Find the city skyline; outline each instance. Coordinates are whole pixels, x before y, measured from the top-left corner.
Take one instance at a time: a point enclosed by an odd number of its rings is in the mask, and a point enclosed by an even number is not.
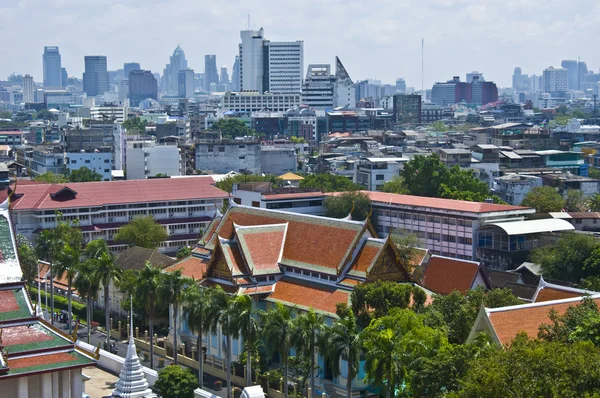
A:
[[[0,51],[11,61],[0,64],[0,76],[4,78],[13,72],[32,75],[37,83],[42,81],[41,54],[45,46],[59,46],[63,63],[70,75],[81,76],[84,68],[83,56],[93,54],[107,55],[109,71],[121,68],[124,62],[140,62],[144,69],[161,72],[178,43],[186,50],[190,68],[203,72],[205,54],[217,54],[217,66],[225,65],[231,70],[240,40],[240,31],[248,28],[248,12],[252,29],[264,28],[266,36],[275,41],[303,40],[305,47],[304,67],[314,63],[332,63],[336,55],[342,59],[354,79],[374,78],[392,84],[398,76],[406,79],[408,85],[419,89],[421,85],[421,37],[425,42],[425,87],[474,70],[482,71],[488,80],[496,81],[501,87],[510,87],[513,68],[519,65],[527,74],[539,74],[549,66],[559,67],[561,60],[582,58],[594,72],[600,67],[600,55],[590,50],[595,23],[600,21],[600,5],[591,0],[582,0],[575,6],[555,0],[512,1],[477,4],[467,0],[428,0],[416,7],[404,2],[381,0],[373,4],[333,2],[327,7],[309,0],[297,11],[280,2],[266,1],[258,9],[239,1],[201,5],[178,1],[163,4],[153,0],[142,4],[111,0],[95,5],[66,0],[49,7],[40,4],[35,14],[28,12],[38,1],[30,0],[0,9],[5,25],[5,40],[0,42]],[[144,34],[144,41],[131,33],[137,29]],[[27,33],[21,27],[24,20],[29,20]],[[162,29],[145,29],[149,26],[162,26]]]

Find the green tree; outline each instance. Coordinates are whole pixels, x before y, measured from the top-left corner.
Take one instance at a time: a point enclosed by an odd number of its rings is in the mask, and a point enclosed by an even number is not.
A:
[[[261,135],[254,130],[246,126],[245,122],[239,119],[235,118],[222,118],[213,123],[212,130],[221,132],[223,137],[231,139],[238,137],[251,136],[257,136]]]
[[[159,372],[158,377],[153,387],[160,392],[160,396],[163,398],[194,398],[194,389],[198,388],[198,383],[196,379],[189,368],[183,368],[177,365],[170,365]]]
[[[533,250],[530,255],[531,261],[541,266],[544,277],[576,283],[580,283],[583,278],[593,275],[597,275],[600,270],[600,263],[594,258],[595,254],[600,253],[598,243],[594,237],[571,232],[569,233],[564,233],[556,243],[550,246],[540,247]]]
[[[449,130],[448,126],[447,126],[441,121],[436,121],[432,123],[429,126],[431,129],[437,132],[445,132]]]
[[[93,308],[93,303],[97,296],[100,285],[98,278],[96,276],[95,261],[88,259],[82,263],[78,270],[78,272],[74,281],[74,286],[80,294],[87,302],[86,310],[87,334],[87,342],[90,343],[91,327]]]
[[[485,201],[489,196],[490,198],[489,185],[473,176],[473,171],[468,169],[466,170],[462,169],[457,165],[456,165],[449,169],[448,178],[440,184],[440,190],[439,197],[443,198],[481,202]],[[499,198],[495,198],[495,203],[499,202]]]
[[[329,197],[325,199],[324,204],[326,211],[326,216],[334,218],[343,218],[351,214],[353,220],[364,220],[368,217],[371,210],[371,201],[368,195],[362,192],[345,192],[338,195]]]
[[[102,175],[97,172],[90,169],[86,167],[82,167],[76,170],[72,170],[68,173],[67,178],[69,182],[85,182],[102,181]]]
[[[315,391],[315,376],[316,368],[315,359],[317,355],[317,350],[318,344],[324,329],[324,316],[315,312],[311,307],[308,311],[301,314],[294,320],[295,328],[292,338],[292,345],[296,348],[297,356],[307,358],[309,365],[308,369],[310,377],[310,383],[311,391]]]
[[[549,186],[541,186],[534,188],[527,193],[521,203],[522,206],[535,208],[537,213],[561,212],[565,205],[565,201],[555,189]]]
[[[383,192],[400,194],[409,194],[409,190],[406,186],[404,180],[401,176],[396,176],[388,181],[384,183],[382,190]]]
[[[233,189],[234,184],[240,183],[253,182],[270,182],[273,186],[282,184],[282,180],[273,175],[264,175],[253,174],[249,175],[241,174],[237,174],[239,175],[229,176],[219,181],[215,184],[216,187],[226,192],[231,193]]]
[[[128,134],[140,134],[144,135],[146,132],[146,127],[148,123],[146,120],[142,120],[139,116],[134,117],[136,118],[125,120],[122,125],[126,130]]]
[[[284,385],[284,397],[288,397],[288,366],[289,352],[292,345],[292,340],[294,329],[294,324],[293,317],[295,310],[291,308],[287,307],[280,303],[275,303],[271,310],[261,313],[261,319],[263,335],[268,352],[272,355],[277,352],[280,357],[283,369]]]
[[[55,174],[51,172],[46,172],[35,177],[35,181],[44,182],[44,183],[53,184],[59,184],[66,183],[67,179],[62,175]]]
[[[233,297],[229,295],[225,295],[216,297],[220,300],[215,303],[218,308],[218,322],[221,328],[221,332],[226,339],[226,364],[227,398],[232,398],[232,383],[231,379],[232,369],[232,338],[238,335],[239,331],[234,321]]]
[[[86,247],[86,253],[93,264],[95,282],[103,287],[105,320],[105,325],[107,332],[106,342],[107,350],[110,345],[110,320],[109,287],[110,283],[119,283],[122,273],[122,269],[115,264],[113,256],[107,247],[105,241],[101,240],[92,240]]]
[[[182,259],[191,255],[192,251],[192,249],[188,246],[184,246],[177,252],[176,257],[178,259]]]
[[[36,112],[36,118],[39,119],[48,120],[52,120],[54,116],[50,111],[46,109],[43,109]]]
[[[351,303],[353,312],[356,317],[358,324],[362,327],[366,327],[370,324],[372,320],[388,315],[392,308],[407,308],[410,304],[411,294],[413,290],[412,286],[408,284],[400,284],[396,282],[379,280],[374,282],[360,284],[355,287],[351,294]]]
[[[594,167],[590,167],[588,171],[588,176],[591,178],[596,179],[600,179],[600,169]]]
[[[212,288],[208,288],[202,287],[196,284],[192,284],[185,289],[183,302],[184,304],[184,311],[187,317],[187,321],[190,328],[193,332],[197,334],[197,345],[199,365],[199,373],[198,378],[201,390],[203,387],[203,381],[204,351],[202,345],[202,339],[205,333],[210,332],[216,332],[218,319],[219,305],[223,301],[226,294],[220,287]]]
[[[585,195],[579,190],[569,189],[566,194],[565,201],[565,210],[569,212],[582,212],[587,210],[587,201]]]
[[[321,174],[313,174],[307,175],[304,179],[300,181],[300,187],[318,189],[324,192],[336,192],[349,191],[362,190],[363,187],[353,182],[349,179],[343,176],[336,175],[325,173]]]
[[[252,364],[251,355],[253,351],[254,342],[258,339],[260,330],[258,318],[258,314],[253,307],[253,301],[251,297],[247,295],[235,296],[231,304],[231,322],[234,326],[234,337],[237,338],[241,336],[245,344],[246,358],[246,380],[247,386],[252,386]]]
[[[600,344],[600,315],[598,307],[595,301],[589,297],[586,297],[578,304],[568,307],[564,314],[559,314],[556,310],[551,310],[549,314],[550,324],[540,324],[538,338],[546,341],[566,343],[589,341],[599,348]]]
[[[360,330],[353,312],[342,306],[338,311],[340,319],[334,322],[331,326],[325,325],[319,343],[319,348],[330,368],[333,376],[337,377],[341,374],[340,363],[342,358],[346,360],[348,365],[347,384],[346,383],[347,394],[347,398],[352,398],[352,382],[358,374],[360,367],[360,357],[362,350],[362,342],[360,338]]]
[[[438,197],[441,191],[441,186],[443,182],[448,180],[449,169],[440,161],[439,155],[433,154],[429,156],[416,156],[404,165],[401,175],[408,190],[411,195],[431,197]]]
[[[161,283],[161,278],[162,274],[160,268],[153,266],[150,262],[146,262],[144,267],[137,274],[137,279],[135,285],[135,294],[139,300],[145,304],[145,311],[147,316],[148,316],[150,344],[150,366],[153,370],[154,348],[154,344],[153,340],[154,332],[154,323],[156,311],[156,306],[159,295],[159,291]]]
[[[12,119],[13,116],[12,112],[8,111],[0,111],[0,119]]]
[[[160,279],[159,294],[159,298],[163,301],[169,303],[173,306],[173,323],[172,327],[173,339],[173,355],[174,363],[178,365],[178,330],[179,326],[178,322],[179,316],[179,307],[183,298],[183,293],[186,285],[194,281],[182,275],[182,271],[180,269],[172,272],[163,273]]]
[[[152,216],[144,216],[142,217],[137,217],[121,228],[115,236],[115,241],[127,243],[131,245],[152,249],[156,249],[161,242],[167,239],[168,235],[164,227],[157,223]]]
[[[595,212],[599,212],[600,210],[600,193],[597,193],[589,197],[587,202],[587,206],[591,211]]]
[[[35,250],[30,241],[22,235],[18,235],[17,238],[17,249],[19,260],[23,274],[23,278],[27,284],[31,284],[38,275],[38,258],[36,254]]]

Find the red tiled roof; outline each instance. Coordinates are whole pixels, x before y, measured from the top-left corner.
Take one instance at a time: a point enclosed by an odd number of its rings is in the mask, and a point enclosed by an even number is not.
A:
[[[273,292],[276,285],[277,284],[275,284],[271,285],[255,286],[249,287],[245,287],[241,288],[239,292],[240,294],[251,295],[265,294],[269,294]]]
[[[77,357],[65,352],[60,353],[48,354],[42,356],[38,356],[26,357],[15,359],[9,359],[9,367],[13,370],[17,369],[50,364],[59,363],[65,363],[65,366],[67,366],[69,362],[73,362],[77,361]]]
[[[200,178],[188,178],[133,180],[59,184],[27,185],[23,186],[17,185],[17,195],[23,195],[14,199],[10,206],[14,210],[71,208],[76,207],[88,207],[115,204],[202,199],[218,199],[227,198],[228,194],[212,185],[215,181],[210,177],[202,177]],[[50,196],[62,190],[66,187],[77,193],[74,197],[67,194],[62,199],[54,198]]]
[[[480,264],[475,262],[444,257],[433,255],[427,265],[423,277],[423,287],[438,294],[449,294],[456,290],[464,294],[470,290],[477,275],[480,270]]]
[[[208,260],[198,258],[196,257],[190,256],[168,267],[163,271],[168,272],[173,272],[181,269],[182,275],[197,280],[201,280],[204,278],[203,276],[206,271]]]
[[[51,335],[44,332],[43,329],[37,328],[30,325],[24,325],[20,326],[3,327],[2,342],[6,346],[12,346],[34,342],[49,341],[53,339]]]
[[[528,210],[529,208],[518,206],[503,205],[447,199],[424,197],[409,195],[395,194],[371,191],[362,191],[369,196],[372,201],[380,203],[419,207],[427,207],[440,209],[474,213],[505,212],[505,211]]]
[[[531,338],[536,338],[538,334],[540,325],[545,324],[550,324],[549,313],[553,309],[560,314],[564,314],[568,307],[578,305],[580,300],[570,301],[566,303],[546,302],[536,305],[527,305],[507,307],[507,309],[498,308],[490,310],[488,316],[496,334],[501,344],[505,345],[511,342],[519,332],[523,331]],[[600,305],[600,298],[594,298],[595,303]]]
[[[15,296],[14,292],[11,290],[0,290],[0,313],[17,311],[20,308]]]
[[[570,298],[579,297],[582,295],[577,293],[550,287],[546,287],[541,289],[536,297],[535,302],[543,302],[563,299]]]
[[[336,304],[341,303],[348,303],[350,291],[339,289],[328,286],[284,277],[277,282],[275,286],[275,292],[266,299],[278,301],[305,309],[311,308],[331,314],[335,314],[336,310]]]
[[[242,227],[236,228],[236,232],[238,243],[242,253],[246,260],[251,272],[254,276],[281,272],[278,262],[281,255],[287,228],[287,224],[282,224],[278,225],[273,225],[253,227]]]
[[[373,264],[379,255],[384,245],[383,242],[371,240],[367,240],[363,245],[354,263],[349,271],[350,273],[357,272],[362,274],[366,274],[368,270]]]
[[[263,198],[267,201],[276,200],[295,199],[310,198],[321,198],[325,196],[325,194],[321,192],[302,192],[300,193],[295,193],[273,194],[262,194]]]
[[[244,264],[243,259],[238,246],[237,243],[231,242],[221,242],[221,246],[227,263],[230,268],[233,277],[238,276],[247,275],[248,273]]]

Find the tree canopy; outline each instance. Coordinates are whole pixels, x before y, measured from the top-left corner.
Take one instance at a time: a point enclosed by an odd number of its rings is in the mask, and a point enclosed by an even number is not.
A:
[[[239,174],[237,175],[229,176],[219,181],[214,185],[218,188],[231,194],[234,184],[240,183],[253,182],[269,182],[273,185],[280,185],[283,181],[275,176],[269,174],[265,175],[253,174],[245,175],[247,174]]]
[[[34,180],[46,183],[53,184],[54,184],[64,183],[68,181],[64,175],[55,174],[51,172],[46,172],[35,177]]]
[[[325,216],[335,218],[343,218],[351,214],[353,220],[363,221],[367,218],[371,210],[371,201],[368,195],[362,192],[345,192],[336,196],[331,196],[325,199],[324,204],[327,211]]]
[[[520,206],[522,206],[535,208],[537,213],[561,212],[565,205],[565,201],[559,193],[553,188],[549,186],[540,186],[532,189],[526,194]]]
[[[246,126],[245,122],[239,119],[235,118],[221,118],[214,123],[211,130],[220,131],[222,134],[223,138],[227,138],[231,139],[239,137],[247,137],[245,136],[257,137],[261,135],[254,130]]]
[[[67,178],[69,182],[83,182],[102,181],[102,175],[95,171],[88,168],[84,166],[76,170],[72,170],[68,173]]]
[[[320,174],[311,174],[306,176],[300,183],[300,187],[305,188],[313,188],[318,189],[324,192],[336,192],[362,190],[363,187],[353,182],[349,179],[343,176],[336,175],[325,173]]]
[[[146,127],[148,124],[147,120],[142,120],[139,116],[133,117],[135,118],[125,120],[122,125],[126,130],[128,134],[140,134],[142,135],[146,133]]]
[[[141,247],[152,249],[156,249],[161,242],[167,239],[167,233],[163,227],[155,221],[152,216],[145,216],[143,217],[137,217],[121,228],[114,237],[115,241],[122,242]]]
[[[194,390],[199,386],[197,378],[194,376],[189,368],[183,368],[177,365],[169,365],[159,372],[158,378],[154,385],[154,387],[160,392],[160,396],[164,398],[194,398]]]

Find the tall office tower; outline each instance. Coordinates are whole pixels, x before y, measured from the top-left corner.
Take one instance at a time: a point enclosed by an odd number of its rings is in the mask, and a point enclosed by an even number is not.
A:
[[[226,66],[222,66],[220,72],[220,78],[219,83],[222,85],[229,85],[229,78],[228,71]]]
[[[577,61],[573,60],[563,60],[561,63],[561,67],[567,70],[568,78],[568,90],[577,90],[579,85],[579,66]]]
[[[166,65],[163,74],[163,78],[162,87],[163,91],[170,95],[178,95],[178,77],[179,71],[188,68],[186,57],[185,59],[185,53],[182,48],[178,45],[173,54],[170,58],[170,63]]]
[[[102,95],[109,90],[109,75],[107,69],[107,60],[106,56],[84,56],[85,67],[85,71],[83,74],[83,91],[89,96],[97,96]]]
[[[231,91],[237,92],[240,91],[240,60],[239,56],[236,56],[235,59],[232,70],[231,87]]]
[[[303,84],[301,100],[303,105],[307,105],[312,108],[319,109],[330,109],[334,107],[334,98],[335,76],[331,75],[330,70],[331,68],[329,64],[310,64],[307,68],[307,73]]]
[[[564,92],[568,90],[568,84],[569,78],[568,69],[562,68],[558,68],[550,67],[545,69],[543,73],[544,81],[544,91],[548,93],[559,92]]]
[[[517,90],[522,83],[522,69],[519,67],[515,67],[514,70],[512,78],[512,88]]]
[[[399,78],[397,79],[396,80],[396,93],[398,93],[402,94],[406,93],[406,83],[404,79],[403,78]]]
[[[253,91],[277,93],[300,93],[302,88],[303,62],[303,41],[285,42],[272,42],[264,38],[264,29],[256,31],[250,30],[240,31],[241,42],[239,46],[240,74],[240,91]]]
[[[62,88],[67,87],[68,83],[68,74],[66,68],[62,67],[61,70],[61,78]]]
[[[585,77],[588,73],[588,69],[586,63],[582,61],[578,62],[578,81],[577,90],[583,90],[586,88],[585,85]]]
[[[417,124],[421,123],[421,95],[417,95],[395,94],[393,98],[394,121],[398,124]]]
[[[140,63],[134,62],[130,62],[132,63],[124,63],[123,71],[123,75],[125,79],[128,79],[129,77],[129,73],[134,70],[141,70]]]
[[[210,85],[212,83],[219,84],[219,78],[216,61],[216,55],[205,55],[205,69],[204,73],[205,75],[204,86],[205,90],[209,91]]]
[[[22,86],[23,100],[24,103],[33,103],[34,101],[34,83],[32,75],[26,74],[23,78]]]
[[[193,98],[195,89],[195,75],[193,69],[188,68],[179,71],[178,78],[178,96],[182,98]]]
[[[130,102],[131,107],[137,107],[141,101],[148,99],[157,100],[157,79],[151,71],[141,70],[135,70],[130,72],[129,77],[129,85],[128,89]]]
[[[354,83],[350,77],[347,71],[341,62],[341,61],[336,55],[336,70],[334,88],[334,107],[354,107],[356,103],[355,99],[356,95],[356,88]]]
[[[61,64],[61,56],[59,50],[57,46],[44,47],[43,60],[43,83],[45,88],[58,88],[62,87]]]
[[[485,81],[484,76],[483,78],[483,73],[481,73],[477,71],[472,71],[474,72],[468,73],[466,75],[466,79],[467,83],[472,83],[475,78],[476,78],[480,81]]]

